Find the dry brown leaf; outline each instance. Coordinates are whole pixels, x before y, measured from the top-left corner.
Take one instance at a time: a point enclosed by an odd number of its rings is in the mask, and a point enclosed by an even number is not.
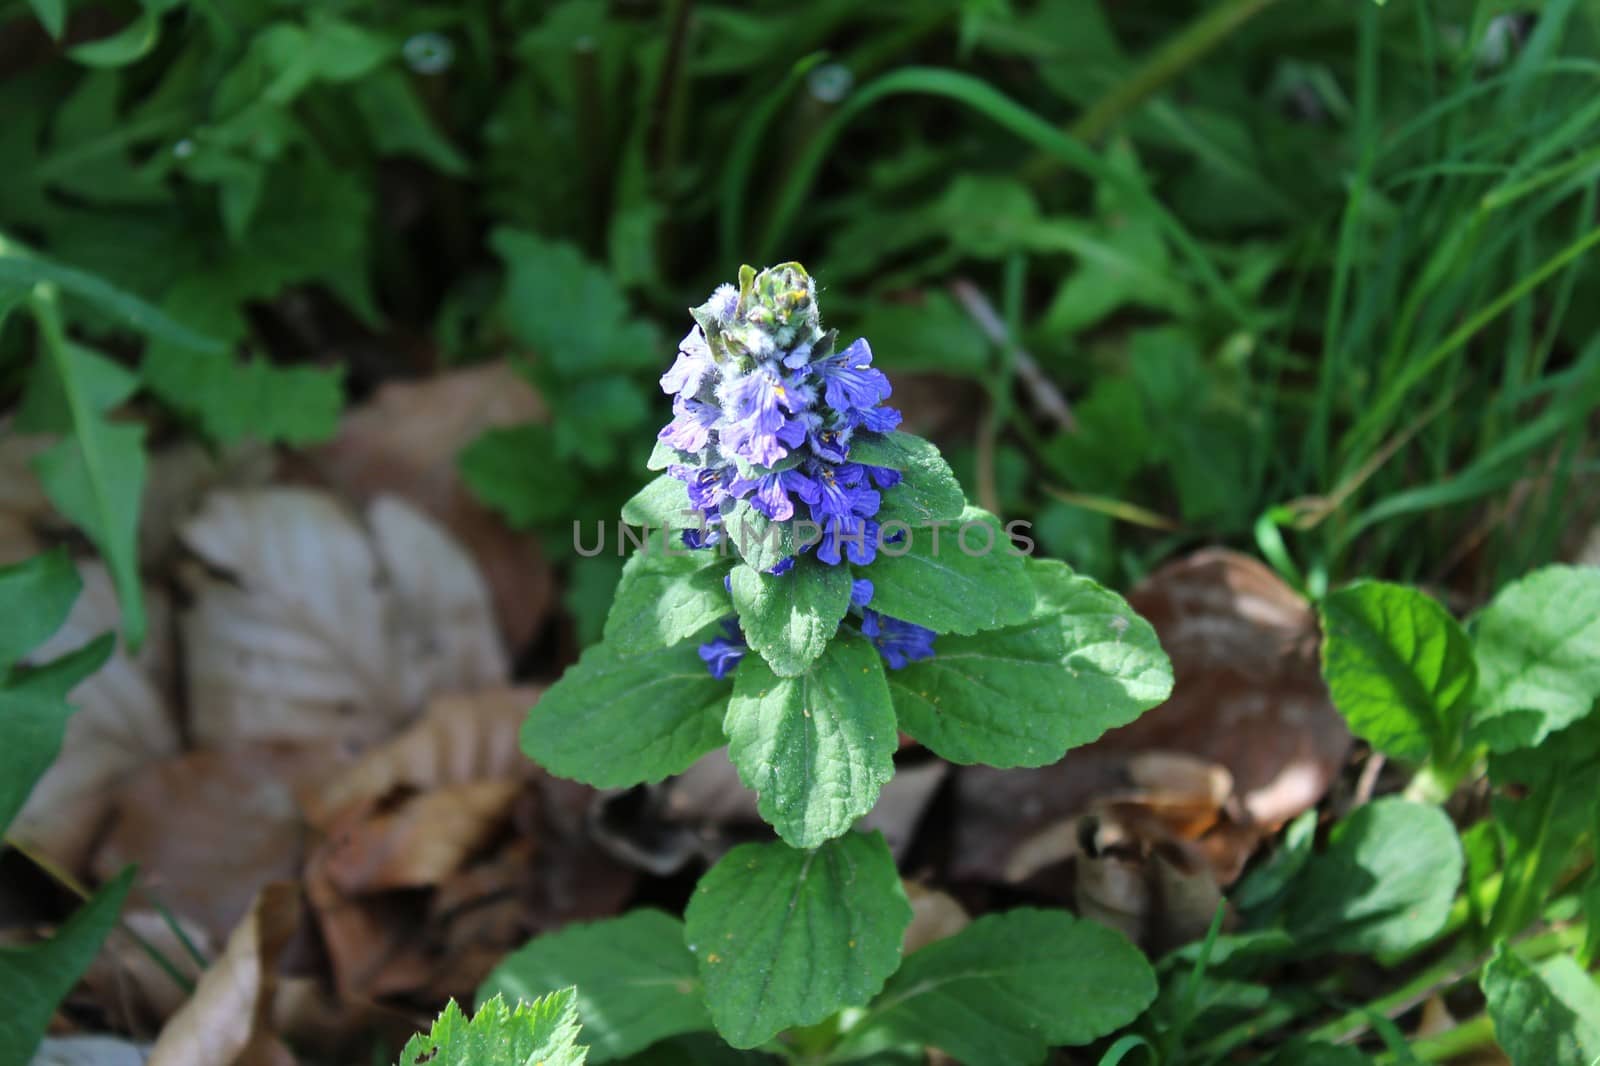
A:
[[[116,1037],[97,1035],[80,1035],[63,1037],[48,1037],[41,1043],[29,1066],[144,1066],[149,1049]]]
[[[514,533],[470,495],[457,474],[456,459],[461,450],[488,428],[546,419],[544,406],[530,385],[504,361],[451,372],[420,382],[390,382],[378,390],[372,401],[345,416],[338,437],[308,454],[309,475],[361,504],[387,493],[405,498],[444,524],[472,555],[488,581],[501,624],[511,647],[521,647],[533,636],[553,605],[553,582],[535,539]]]
[[[148,475],[139,512],[139,550],[142,563],[149,568],[169,560],[178,546],[179,525],[192,517],[205,497],[216,490],[253,488],[266,484],[275,472],[277,458],[270,447],[253,442],[218,451],[189,440],[159,449],[150,456]]]
[[[376,507],[389,567],[386,573],[367,533],[331,496],[302,490],[215,493],[181,532],[188,546],[225,579],[192,568],[186,575],[194,603],[183,619],[193,733],[202,746],[230,747],[252,740],[318,740],[357,749],[381,740],[414,715],[431,693],[502,682],[509,667],[486,607],[487,593],[479,576],[446,535],[396,501]],[[410,549],[428,553],[403,558]]]
[[[222,955],[206,970],[189,1002],[166,1024],[152,1051],[147,1066],[227,1066],[231,1064],[295,1062],[273,1034],[270,1026],[278,960],[300,925],[302,910],[299,885],[278,883],[263,888],[236,929],[232,932]]]
[[[351,824],[331,831],[322,864],[328,878],[341,893],[355,895],[402,888],[432,887],[459,869],[468,857],[488,843],[508,817],[510,806],[522,786],[517,780],[483,780],[441,787],[403,799],[392,808],[368,817],[351,817]]]
[[[68,699],[77,709],[68,723],[61,753],[35,787],[10,832],[73,871],[82,871],[104,819],[115,787],[140,767],[175,754],[180,744],[176,721],[151,671],[165,672],[171,655],[161,635],[167,628],[165,599],[150,588],[145,589],[152,637],[136,658],[119,645],[105,665],[74,688]],[[79,565],[84,588],[62,627],[31,656],[40,663],[71,651],[120,625],[121,612],[106,568],[96,561]]]
[[[1173,698],[1126,727],[1106,735],[1095,747],[1108,752],[1179,751],[1228,768],[1244,810],[1263,831],[1271,832],[1320,800],[1343,765],[1351,744],[1348,729],[1328,698],[1317,658],[1319,639],[1316,615],[1305,601],[1259,561],[1235,552],[1212,548],[1166,565],[1130,593],[1129,603],[1152,623],[1173,663],[1176,680]]]
[[[138,864],[141,874],[137,892],[200,924],[220,942],[240,919],[263,884],[296,878],[302,861],[306,834],[293,796],[295,779],[325,769],[331,760],[324,749],[256,746],[226,751],[197,751],[153,764],[135,773],[114,795],[116,813],[92,863],[99,876],[109,876],[130,862]]]
[[[536,687],[504,687],[442,696],[434,700],[425,716],[399,736],[367,753],[356,764],[305,789],[300,798],[309,822],[324,829],[338,813],[354,806],[371,806],[398,789],[422,790],[438,786],[485,780],[513,780],[531,775],[536,770],[521,752],[518,731],[541,690]]]

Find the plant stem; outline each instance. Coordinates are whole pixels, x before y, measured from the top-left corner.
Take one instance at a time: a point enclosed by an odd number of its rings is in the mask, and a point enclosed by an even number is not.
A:
[[[1227,0],[1208,9],[1162,45],[1126,78],[1088,107],[1067,129],[1069,135],[1080,141],[1096,141],[1122,118],[1196,63],[1243,24],[1272,4],[1275,0]],[[1059,164],[1048,155],[1040,154],[1028,162],[1021,173],[1025,180],[1032,181],[1046,176]]]
[[[1496,1041],[1491,1019],[1486,1015],[1479,1015],[1448,1030],[1413,1042],[1409,1046],[1410,1055],[1416,1060],[1424,1063],[1443,1062],[1454,1059],[1470,1051],[1490,1046]],[[1393,1052],[1377,1055],[1376,1062],[1385,1066],[1398,1066],[1403,1060]]]

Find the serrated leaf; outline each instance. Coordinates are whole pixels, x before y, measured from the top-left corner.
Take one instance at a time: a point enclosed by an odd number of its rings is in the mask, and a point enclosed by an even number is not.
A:
[[[622,655],[647,653],[677,645],[729,615],[732,605],[724,581],[730,563],[712,550],[667,549],[659,535],[626,561],[604,629],[604,641]]]
[[[398,1066],[584,1066],[588,1049],[578,1045],[579,1027],[575,989],[567,988],[509,1009],[498,996],[481,1005],[470,1022],[452,999],[436,1020],[429,1034],[414,1035],[402,1051]]]
[[[909,530],[906,543],[882,547],[867,572],[874,584],[873,608],[887,615],[944,633],[967,634],[1019,624],[1027,619],[1034,607],[1034,590],[1024,570],[1022,557],[1014,548],[995,517],[977,508],[968,507],[962,512],[959,524],[941,529],[922,527]]]
[[[1069,749],[1090,742],[1109,729],[1124,725],[1167,698],[1172,688],[1172,668],[1152,628],[1118,596],[1055,561],[1030,561],[1027,571],[1038,594],[1034,615],[1027,624],[967,637],[942,636],[936,640],[934,657],[891,672],[889,682],[901,728],[949,761],[1000,766],[1042,766],[1056,761]]]
[[[1498,752],[1534,745],[1587,714],[1600,698],[1600,567],[1549,566],[1503,589],[1473,620],[1473,634],[1479,670],[1479,708],[1473,721],[1474,731]]]
[[[93,542],[111,571],[123,613],[123,629],[128,644],[136,649],[142,641],[146,622],[138,571],[138,519],[147,466],[143,445],[144,426],[108,422],[97,414],[75,419],[74,434],[33,459],[33,467],[51,502]]]
[[[695,521],[695,510],[690,504],[685,483],[664,473],[652,481],[626,502],[621,511],[622,520],[632,525],[679,530],[698,528],[699,523]]]
[[[581,487],[573,469],[554,458],[553,436],[547,426],[528,424],[485,431],[461,452],[456,463],[464,481],[478,499],[501,514],[514,526],[527,527],[571,516]]]
[[[954,935],[910,954],[855,1029],[862,1037],[881,1032],[936,1047],[962,1062],[999,1066],[1036,1066],[1044,1061],[1049,1046],[1085,1044],[1129,1024],[1156,998],[1156,976],[1142,953],[1115,930],[1064,912],[1022,908],[982,917]]]
[[[0,1051],[7,1063],[29,1063],[59,1003],[78,981],[114,925],[134,878],[131,867],[100,888],[48,941],[25,947],[0,946],[0,998],[7,1006],[0,1014]]]
[[[874,806],[881,788],[894,774],[893,755],[899,744],[896,721],[880,658],[865,640],[852,636],[836,638],[821,657],[797,677],[777,677],[762,659],[748,656],[740,665],[723,727],[729,739],[729,756],[746,786],[759,792],[758,811],[791,846],[812,847],[843,833]]]
[[[533,348],[556,375],[571,377],[655,366],[660,360],[657,332],[647,323],[632,317],[627,300],[610,276],[587,260],[575,247],[504,227],[492,233],[490,243],[508,266],[504,313],[511,329],[521,341]]]
[[[850,604],[852,583],[849,570],[842,566],[827,566],[810,557],[800,559],[789,572],[779,575],[764,574],[745,565],[736,566],[731,573],[731,595],[747,642],[760,654],[772,671],[781,677],[794,677],[802,672],[826,650]]]
[[[620,787],[656,781],[683,771],[703,754],[723,744],[722,720],[731,685],[711,677],[692,642],[644,655],[624,655],[604,642],[588,649],[540,699],[521,728],[521,743],[525,754],[552,773],[599,787]]]
[[[1600,989],[1589,974],[1570,957],[1556,956],[1536,969],[1522,960],[1503,943],[1483,974],[1482,986],[1498,1042],[1514,1066],[1593,1066],[1600,1053]]]
[[[701,880],[686,909],[686,936],[697,961],[712,1019],[723,1038],[737,1048],[756,1048],[784,1029],[818,1023],[844,1006],[863,1005],[876,994],[899,963],[902,937],[913,915],[889,850],[880,834],[850,833],[808,852],[777,843],[743,845],[728,852]]]
[[[1323,626],[1322,667],[1334,704],[1356,734],[1387,755],[1418,763],[1433,753],[1448,759],[1458,748],[1476,682],[1476,668],[1471,644],[1462,628],[1439,603],[1414,588],[1366,580],[1326,596],[1320,608]]]
[[[901,472],[904,478],[898,485],[883,490],[880,510],[875,517],[879,524],[898,520],[914,527],[960,519],[966,506],[965,496],[949,465],[933,444],[913,435],[896,431],[885,435],[865,434],[851,441],[849,457],[852,462],[892,468]]]
[[[82,587],[76,568],[65,548],[58,548],[10,566],[0,567],[0,676],[58,629],[65,620]]]
[[[1310,860],[1294,884],[1285,911],[1285,925],[1306,953],[1339,952],[1362,953],[1400,952],[1426,940],[1444,925],[1465,865],[1461,846],[1449,817],[1437,807],[1389,796],[1361,806],[1332,829],[1326,851]]]
[[[693,956],[686,948],[683,922],[655,909],[638,909],[613,919],[569,925],[557,932],[542,935],[501,961],[477,992],[479,1002],[500,994],[512,1000],[529,1000],[557,989],[576,985],[578,1014],[593,1062],[600,1063],[630,1055],[670,1036],[711,1029]]]

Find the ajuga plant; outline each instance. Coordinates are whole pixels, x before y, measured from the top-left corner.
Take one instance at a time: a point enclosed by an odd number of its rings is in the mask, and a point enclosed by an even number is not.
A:
[[[594,1062],[608,1061],[682,1034],[713,1029],[730,1045],[805,1061],[851,1061],[906,1045],[942,1047],[965,1062],[1037,1064],[1051,1044],[1086,1043],[1132,1020],[1155,993],[1146,960],[1117,933],[1063,914],[1027,909],[985,917],[955,937],[900,958],[911,910],[885,841],[852,828],[891,777],[902,732],[950,762],[1043,766],[1165,699],[1173,677],[1153,631],[1121,598],[1056,562],[1033,559],[1019,528],[970,505],[935,446],[904,431],[866,339],[843,345],[821,323],[814,282],[798,263],[749,269],[692,312],[695,321],[661,383],[674,408],[649,464],[662,473],[624,506],[618,537],[632,544],[603,636],[534,706],[522,733],[525,752],[551,772],[606,788],[662,780],[722,745],[781,841],[736,847],[703,876],[681,922],[655,910],[545,936],[505,963],[485,988],[520,996],[576,984]]]

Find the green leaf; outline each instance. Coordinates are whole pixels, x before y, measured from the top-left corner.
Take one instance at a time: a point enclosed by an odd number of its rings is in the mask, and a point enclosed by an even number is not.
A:
[[[552,773],[599,787],[621,787],[658,780],[683,771],[702,755],[723,744],[722,718],[731,685],[711,677],[693,644],[684,644],[643,655],[625,655],[605,642],[587,649],[578,661],[535,704],[523,726],[520,737],[524,753]]]
[[[138,516],[146,473],[143,426],[108,422],[75,408],[74,437],[64,439],[33,460],[33,468],[54,505],[92,541],[108,564],[122,609],[125,639],[135,649],[142,641],[146,622],[139,579],[137,546]],[[76,392],[76,383],[63,376],[67,392]]]
[[[882,501],[876,520],[881,524],[899,520],[913,527],[962,519],[966,505],[965,496],[949,465],[935,446],[922,438],[896,431],[886,435],[866,434],[851,440],[849,457],[852,462],[891,468],[901,472],[904,479],[897,485],[882,491]],[[996,551],[1007,543],[999,540]]]
[[[1473,631],[1479,669],[1479,705],[1473,729],[1497,751],[1531,746],[1587,714],[1600,698],[1600,567],[1549,566],[1505,588],[1474,618]]]
[[[1431,754],[1450,759],[1459,747],[1477,673],[1471,645],[1464,631],[1438,602],[1411,587],[1368,581],[1349,586],[1326,597],[1321,606],[1324,640],[1322,648],[1323,673],[1335,705],[1354,733],[1385,754],[1418,763]]]
[[[710,1012],[720,1034],[736,1048],[756,1048],[784,1029],[818,1023],[844,1006],[863,1005],[878,992],[900,961],[902,936],[913,915],[883,836],[851,833],[806,852],[778,843],[744,845],[729,851],[701,880],[686,909],[686,936],[696,957]]]
[[[547,426],[529,424],[486,430],[460,453],[457,466],[465,483],[477,498],[504,516],[512,525],[524,528],[571,517],[582,487],[569,466],[553,458],[553,438]]]
[[[290,444],[306,444],[325,440],[336,434],[343,401],[343,367],[280,366],[258,357],[236,357],[231,347],[247,340],[248,326],[238,306],[243,298],[235,279],[203,274],[183,279],[167,292],[162,309],[176,319],[231,346],[227,352],[208,352],[160,341],[148,345],[141,368],[145,383],[163,402],[192,419],[211,440],[229,444],[247,437]]]
[[[647,469],[654,471],[665,470],[670,466],[676,464],[683,464],[691,461],[695,458],[689,453],[683,453],[657,438],[647,463]]]
[[[42,283],[54,284],[61,290],[90,304],[97,310],[149,336],[206,351],[225,352],[225,346],[215,339],[197,333],[145,301],[91,274],[52,262],[36,255],[21,255],[0,252],[0,285],[30,287]]]
[[[16,564],[0,568],[0,676],[58,629],[65,620],[81,589],[81,581],[66,548],[58,548]]]
[[[846,566],[828,566],[805,556],[787,574],[773,575],[759,572],[746,565],[735,566],[731,576],[732,599],[747,642],[759,652],[773,672],[782,677],[794,677],[806,670],[827,648],[850,605],[852,581]]]
[[[1357,809],[1331,830],[1327,851],[1311,860],[1295,883],[1285,911],[1285,924],[1305,952],[1387,953],[1405,951],[1442,929],[1461,878],[1465,859],[1450,818],[1438,807],[1391,797],[1373,801]]]
[[[1514,1066],[1593,1066],[1600,1054],[1600,992],[1591,976],[1570,957],[1556,956],[1535,970],[1503,943],[1483,974],[1482,987],[1498,1041]]]
[[[73,426],[72,404],[64,390],[61,376],[50,359],[36,361],[29,377],[27,390],[16,416],[15,428],[20,432],[41,433],[69,433]],[[67,345],[86,409],[95,414],[104,413],[128,399],[139,388],[139,377],[124,367],[92,350],[74,344],[69,341]]]
[[[901,727],[942,757],[957,763],[983,763],[1001,767],[1046,765],[1058,760],[1066,751],[1096,739],[1107,730],[1124,725],[1167,698],[1172,688],[1172,668],[1152,628],[1118,596],[1056,561],[1030,561],[1026,573],[1033,581],[1038,601],[1033,617],[1024,625],[968,637],[939,637],[932,658],[890,673],[889,681]]]
[[[443,173],[453,176],[464,176],[470,167],[459,151],[439,133],[404,74],[399,69],[382,69],[362,78],[353,88],[351,100],[364,119],[377,151],[386,155],[404,154],[421,159]]]
[[[78,62],[90,67],[119,67],[132,63],[150,53],[157,43],[161,19],[157,13],[148,9],[143,11],[121,30],[110,36],[69,48],[66,53]]]
[[[417,1034],[408,1041],[399,1058],[400,1066],[584,1066],[588,1049],[577,1044],[579,1028],[576,991],[570,987],[509,1009],[498,996],[481,1005],[470,1022],[452,999],[427,1034]]]
[[[1373,1060],[1354,1048],[1346,1046],[1312,1041],[1296,1038],[1278,1049],[1264,1066],[1372,1066]]]
[[[910,954],[854,1031],[864,1035],[884,1032],[938,1048],[959,1061],[994,1066],[1036,1066],[1044,1061],[1049,1046],[1086,1044],[1129,1024],[1153,1002],[1157,991],[1156,976],[1142,953],[1117,931],[1064,912],[1022,908],[979,918],[960,932]]]
[[[657,333],[648,323],[632,318],[626,297],[606,273],[586,260],[575,247],[504,227],[491,234],[491,245],[509,267],[503,311],[510,329],[559,376],[570,377],[657,366],[660,361]]]
[[[874,583],[873,608],[887,615],[933,629],[940,633],[972,634],[979,631],[1015,625],[1027,619],[1034,608],[1034,593],[1023,566],[1023,561],[994,516],[970,506],[964,510],[958,527],[922,527],[909,531],[906,543],[881,547],[869,573]]]
[[[501,961],[477,992],[480,1003],[492,996],[527,1001],[557,989],[576,985],[578,1014],[594,1063],[606,1062],[630,1055],[670,1036],[712,1029],[711,1020],[702,1001],[694,957],[685,946],[683,922],[658,910],[640,908],[613,919],[569,925],[557,932],[540,936]]]
[[[760,658],[749,656],[740,664],[723,728],[729,737],[729,755],[745,785],[759,792],[758,811],[790,845],[810,848],[841,834],[875,805],[881,787],[894,775],[893,756],[898,746],[898,731],[880,657],[864,639],[852,636],[835,640],[818,660],[796,677],[778,677]]]
[[[620,655],[644,654],[677,645],[728,616],[732,607],[723,581],[729,564],[713,550],[667,549],[659,536],[626,562],[604,629],[605,641]]]
[[[665,473],[652,481],[625,503],[620,515],[627,524],[662,529],[682,530],[699,527],[695,517],[684,512],[699,513],[690,504],[685,483]]]
[[[25,947],[0,947],[0,1001],[7,1005],[0,1013],[0,1046],[7,1062],[29,1063],[57,1007],[88,966],[113,927],[133,881],[134,871],[130,868],[106,884],[63,925],[49,941]]]
[[[31,8],[52,40],[60,41],[65,26],[67,10],[65,0],[29,0]]]
[[[745,563],[752,568],[764,572],[770,570],[786,559],[799,555],[799,537],[794,521],[774,522],[754,509],[746,499],[737,501],[724,517],[724,526],[728,539]]]

